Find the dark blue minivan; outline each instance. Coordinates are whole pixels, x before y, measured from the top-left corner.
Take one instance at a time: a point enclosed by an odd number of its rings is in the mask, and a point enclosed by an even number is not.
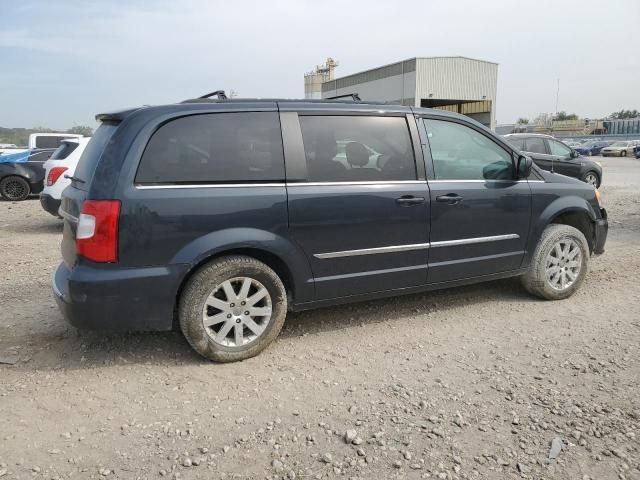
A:
[[[97,115],[101,124],[81,158],[71,185],[64,191],[60,213],[64,218],[63,260],[53,274],[53,291],[66,319],[79,328],[118,330],[168,330],[177,324],[197,353],[216,361],[238,361],[256,355],[278,335],[288,310],[298,310],[448,287],[518,275],[529,292],[546,299],[563,299],[573,294],[585,278],[589,255],[603,253],[608,221],[597,190],[581,181],[538,169],[529,158],[470,118],[438,110],[344,100],[266,100],[201,98],[177,104],[142,108]]]

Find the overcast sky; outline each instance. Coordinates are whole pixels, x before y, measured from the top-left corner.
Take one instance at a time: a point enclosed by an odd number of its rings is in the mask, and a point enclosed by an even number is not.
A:
[[[43,126],[62,129],[85,124],[95,126],[94,113],[122,107],[173,102],[200,95],[219,88],[236,90],[243,97],[303,97],[303,74],[330,56],[340,61],[337,77],[411,57],[460,55],[498,62],[497,123],[513,122],[520,116],[532,118],[542,112],[554,112],[557,77],[560,81],[559,109],[589,117],[599,117],[623,108],[640,110],[640,0],[557,0],[553,1],[487,0],[387,0],[266,0],[262,1],[162,0],[97,1],[81,0],[0,0],[0,127]]]

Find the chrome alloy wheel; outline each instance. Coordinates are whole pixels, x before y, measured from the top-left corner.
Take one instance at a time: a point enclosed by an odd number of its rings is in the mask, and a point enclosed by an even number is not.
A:
[[[580,273],[582,266],[582,254],[579,246],[577,242],[570,238],[564,238],[561,239],[556,243],[547,256],[545,264],[545,269],[546,279],[549,285],[554,289],[559,291],[563,291],[570,287],[577,279]]]
[[[585,182],[587,183],[595,188],[597,188],[598,184],[598,180],[597,175],[593,173],[589,173],[585,178]]]
[[[255,279],[247,277],[237,277],[225,281],[215,287],[205,302],[202,314],[202,321],[206,332],[213,341],[225,347],[242,347],[256,340],[265,330],[271,318],[272,312],[272,303],[270,294],[264,285]]]

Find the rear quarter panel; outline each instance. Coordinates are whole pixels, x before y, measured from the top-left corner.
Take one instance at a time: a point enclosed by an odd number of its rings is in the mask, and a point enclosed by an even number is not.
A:
[[[187,114],[212,113],[227,111],[274,111],[276,107],[252,106],[243,105],[243,110],[231,105],[220,108],[203,105],[186,107],[174,106],[170,112],[142,112],[119,128],[113,136],[116,141],[114,151],[106,152],[97,168],[89,198],[115,198],[121,200],[119,243],[119,263],[121,267],[138,267],[186,264],[188,272],[209,258],[231,250],[244,249],[260,250],[275,256],[290,268],[297,302],[310,301],[314,295],[313,279],[307,257],[288,236],[287,192],[284,183],[255,185],[135,186],[135,177],[140,159],[149,139],[158,127],[168,120]]]

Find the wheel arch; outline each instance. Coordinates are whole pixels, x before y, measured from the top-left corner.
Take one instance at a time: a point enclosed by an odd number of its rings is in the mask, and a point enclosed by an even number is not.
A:
[[[177,312],[178,301],[187,282],[201,267],[219,258],[232,255],[244,255],[257,259],[271,268],[281,279],[286,289],[290,304],[311,301],[314,297],[314,290],[313,277],[308,260],[304,254],[294,243],[283,237],[266,231],[246,228],[214,232],[198,239],[186,246],[172,259],[171,263],[180,263],[189,265],[179,284],[176,294],[174,312]],[[231,238],[243,238],[241,242],[228,241]]]
[[[577,197],[563,197],[550,204],[541,214],[535,230],[533,249],[539,240],[544,230],[548,225],[555,224],[562,224],[571,226],[581,231],[587,240],[589,247],[591,253],[595,245],[595,222],[597,217],[590,204],[584,199]]]

